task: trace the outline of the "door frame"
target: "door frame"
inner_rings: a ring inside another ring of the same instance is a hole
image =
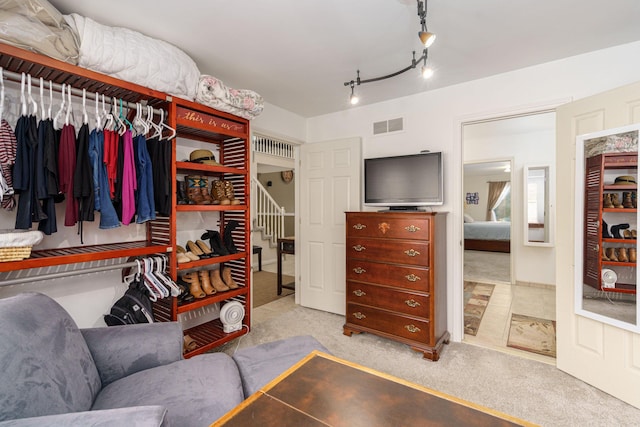
[[[555,111],[556,107],[572,101],[572,98],[561,98],[561,99],[498,110],[457,117],[454,121],[453,128],[454,139],[452,148],[454,163],[451,167],[454,171],[452,194],[459,196],[453,198],[452,208],[454,215],[450,224],[450,242],[458,242],[448,246],[448,257],[451,261],[453,275],[451,282],[455,286],[449,286],[447,295],[448,301],[448,323],[451,327],[451,339],[455,342],[462,342],[464,338],[464,322],[463,263],[464,259],[463,248],[463,214],[464,210],[463,201],[464,155],[464,140],[463,129],[464,125],[482,121],[503,119]]]

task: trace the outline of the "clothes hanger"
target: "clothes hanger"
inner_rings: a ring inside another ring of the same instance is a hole
[[[51,119],[52,117],[53,94],[53,88],[52,86],[53,84],[51,80],[49,82],[49,104],[47,112],[47,119]]]
[[[133,126],[131,122],[124,116],[123,111],[123,102],[121,98],[120,100],[119,121],[123,124],[124,128],[125,129],[121,130],[120,135],[123,135],[128,128],[132,132],[133,130]]]
[[[145,268],[141,267],[140,260],[136,260],[138,267],[138,272],[136,276],[136,280],[144,286],[147,290],[149,299],[153,302],[157,302],[157,290],[148,284],[146,280],[144,280],[144,269]]]
[[[71,88],[70,84],[67,88],[67,103],[66,107],[67,107],[66,111],[65,120],[65,124],[68,125],[70,124],[70,118],[72,118],[73,114],[73,108],[71,100]]]
[[[83,120],[83,124],[88,124],[88,116],[86,108],[86,90],[84,87],[82,90],[82,104]]]
[[[180,294],[180,290],[176,283],[166,274],[166,258],[162,256],[153,257],[155,264],[155,274],[158,279],[169,289],[172,296],[177,296]]]
[[[44,79],[41,77],[39,78],[40,82],[40,100],[41,114],[41,118],[44,119],[46,118],[46,112],[44,104]]]
[[[170,293],[168,289],[156,278],[154,274],[153,261],[151,258],[144,258],[144,273],[143,275],[147,283],[156,290],[156,296],[160,298],[168,297]]]
[[[95,92],[95,129],[98,130],[102,130],[102,126],[99,107],[99,96],[98,92]]]
[[[161,136],[162,134],[162,127],[154,122],[153,120],[154,116],[154,111],[153,107],[149,105],[147,108],[148,114],[147,112],[147,117],[150,128],[154,130],[153,134],[149,137],[152,138],[156,138]]]
[[[4,80],[3,69],[4,68],[0,67],[0,120],[2,120],[2,118],[4,110],[5,90],[4,85]]]
[[[164,120],[164,110],[162,109],[160,109],[161,113],[161,120],[160,125],[164,128],[169,130],[172,132],[171,135],[163,139],[169,140],[173,139],[176,135],[176,133],[177,133],[175,129],[167,125]]]
[[[113,107],[108,111],[106,110],[105,101],[105,97],[103,93],[102,95],[102,104],[103,114],[106,118],[106,123],[105,121],[104,129],[112,131],[114,130],[115,122],[114,118],[112,113]]]
[[[28,100],[32,107],[32,111],[31,113],[32,115],[37,116],[38,108],[37,103],[33,97],[32,94],[32,88],[31,75],[27,73],[28,95]]]
[[[114,96],[112,99],[112,114],[115,121],[113,130],[117,130],[117,131],[119,135],[123,135],[126,130],[126,124],[122,120],[119,114],[117,114],[117,100]]]
[[[58,111],[54,117],[54,127],[55,129],[59,129],[58,125],[58,121],[61,117],[62,114],[65,109],[65,94],[66,84],[62,83],[61,93],[62,97],[61,100],[62,100]]]
[[[22,116],[26,116],[28,112],[25,94],[25,85],[26,75],[23,71],[21,81],[21,112]]]

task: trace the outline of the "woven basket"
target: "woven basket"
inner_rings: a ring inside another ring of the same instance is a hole
[[[25,247],[0,248],[0,262],[15,261],[26,259],[30,256],[32,248],[30,245]]]

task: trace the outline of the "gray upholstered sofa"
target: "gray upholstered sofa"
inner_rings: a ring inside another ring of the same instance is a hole
[[[232,357],[222,353],[209,353],[186,359],[182,357],[183,335],[179,323],[160,323],[86,329],[79,329],[67,312],[53,299],[38,293],[27,293],[0,300],[0,426],[54,426],[207,426],[314,349],[328,351],[311,336],[295,337],[240,350]]]

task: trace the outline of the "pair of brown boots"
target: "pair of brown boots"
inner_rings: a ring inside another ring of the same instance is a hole
[[[221,205],[237,205],[241,202],[235,198],[235,194],[233,184],[229,181],[221,179],[212,181],[211,192],[216,200]]]
[[[211,190],[209,190],[209,180],[205,177],[194,175],[185,176],[188,201],[194,204],[201,205],[239,205],[241,201],[236,199],[233,185],[230,181],[221,179],[212,181],[211,186]]]
[[[622,201],[618,193],[607,193],[603,194],[603,208],[625,208],[627,209],[634,208],[637,206],[634,202],[631,192],[623,192]]]
[[[187,273],[181,276],[181,280],[189,287],[189,292],[196,298],[203,298],[209,295],[213,295],[219,292],[224,292],[232,289],[236,289],[239,287],[232,277],[230,268],[224,266],[221,273],[220,269],[208,270],[201,270]]]
[[[602,261],[623,262],[630,262],[634,263],[637,259],[637,253],[636,248],[614,248],[610,247],[604,249],[602,253]]]

